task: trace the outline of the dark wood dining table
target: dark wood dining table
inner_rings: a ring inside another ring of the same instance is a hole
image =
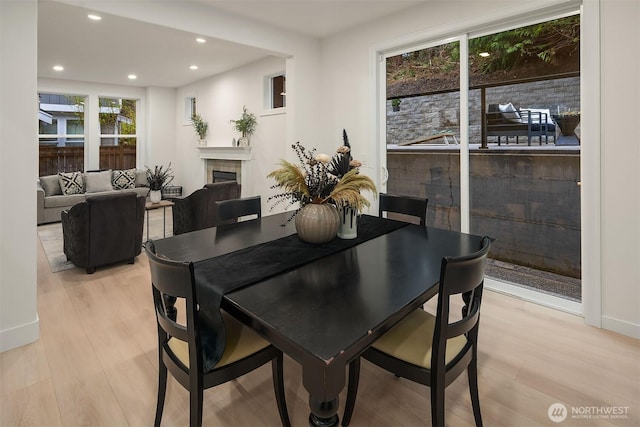
[[[401,225],[384,234],[317,258],[306,261],[305,254],[319,251],[323,247],[301,243],[295,234],[293,221],[287,222],[290,213],[262,217],[255,220],[196,231],[155,241],[156,251],[171,259],[194,262],[197,280],[199,272],[210,279],[235,274],[250,269],[253,247],[268,252],[278,260],[280,256],[293,259],[298,256],[293,265],[283,262],[282,271],[272,270],[267,277],[260,277],[223,295],[220,307],[254,329],[274,345],[302,365],[303,385],[309,393],[310,426],[338,426],[338,397],[346,383],[346,367],[388,329],[437,293],[441,261],[444,256],[458,256],[472,253],[480,248],[481,236],[415,225]],[[310,245],[307,249],[289,253],[269,245],[284,238],[301,246]],[[204,284],[197,284],[199,302],[206,305],[207,292]],[[210,271],[215,260],[222,260],[218,268],[225,271]],[[237,258],[224,258],[238,254]]]

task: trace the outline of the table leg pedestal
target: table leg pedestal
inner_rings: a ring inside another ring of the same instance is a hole
[[[346,367],[344,364],[334,363],[320,367],[313,363],[305,364],[303,360],[303,383],[309,394],[309,405],[310,409],[309,422],[310,427],[337,427],[339,424],[339,417],[337,414],[339,407],[339,394],[345,385],[346,378],[345,373]]]
[[[319,401],[310,396],[309,399],[309,404],[311,412],[309,416],[309,427],[338,427],[339,418],[337,412],[339,405],[339,400],[336,398],[330,401]]]

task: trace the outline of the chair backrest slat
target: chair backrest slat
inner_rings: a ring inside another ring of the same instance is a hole
[[[384,212],[391,212],[411,216],[419,219],[419,225],[426,225],[426,212],[428,203],[428,199],[407,196],[403,196],[381,193],[379,196],[379,216],[382,217]]]
[[[173,337],[185,342],[188,342],[188,330],[185,326],[181,325],[169,317],[167,311],[162,307],[161,302],[156,301],[156,309],[157,321],[161,328],[168,336]],[[159,292],[158,295],[160,297],[162,296]]]
[[[449,324],[447,331],[447,339],[462,335],[467,333],[477,324],[479,316],[479,305],[476,304],[468,314],[462,319],[453,323]]]
[[[218,217],[221,222],[234,221],[241,217],[256,215],[259,219],[261,216],[261,196],[252,196],[254,197],[249,197],[220,201],[216,202],[218,207]]]

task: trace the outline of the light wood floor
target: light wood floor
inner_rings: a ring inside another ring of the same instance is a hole
[[[78,268],[53,274],[40,247],[38,257],[38,308],[41,332],[40,341],[0,354],[0,426],[150,426],[153,422],[156,393],[156,327],[152,307],[147,258],[141,254],[134,264],[99,269],[91,276]],[[485,292],[480,332],[480,398],[485,426],[554,426],[546,414],[550,405],[559,401],[570,407],[628,407],[627,419],[566,419],[561,426],[640,426],[640,341],[583,325],[582,319],[491,292]],[[394,377],[363,361],[360,391],[351,426],[430,426],[428,389]],[[277,426],[279,422],[271,384],[270,367],[266,366],[242,378],[205,392],[204,426]],[[306,426],[308,414],[307,394],[301,383],[301,370],[295,362],[286,357],[285,368],[287,402],[293,426]],[[449,426],[472,426],[473,420],[468,394],[466,376],[462,376],[447,389],[446,416]],[[187,393],[172,379],[169,384],[163,426],[188,426]]]

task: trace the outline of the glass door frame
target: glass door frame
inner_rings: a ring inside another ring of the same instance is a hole
[[[378,166],[377,183],[380,192],[386,191],[388,175],[386,167],[386,58],[404,53],[444,44],[454,41],[460,41],[460,179],[461,231],[469,232],[470,214],[468,104],[469,87],[468,68],[468,38],[515,28],[574,14],[578,9],[581,16],[581,84],[582,116],[586,126],[582,125],[581,172],[581,214],[582,302],[578,303],[505,283],[492,279],[484,280],[487,288],[536,303],[583,316],[586,324],[601,327],[600,232],[599,226],[600,198],[600,179],[599,156],[600,149],[599,102],[600,79],[599,64],[599,30],[588,33],[591,40],[586,40],[584,28],[599,28],[595,23],[599,22],[598,4],[590,5],[586,13],[578,1],[544,9],[523,16],[506,17],[500,21],[477,25],[474,29],[451,28],[435,33],[428,32],[411,34],[404,38],[370,48],[371,69],[373,73],[371,93],[372,97],[370,112],[374,128],[371,148]],[[585,45],[589,45],[590,53],[585,49]]]

